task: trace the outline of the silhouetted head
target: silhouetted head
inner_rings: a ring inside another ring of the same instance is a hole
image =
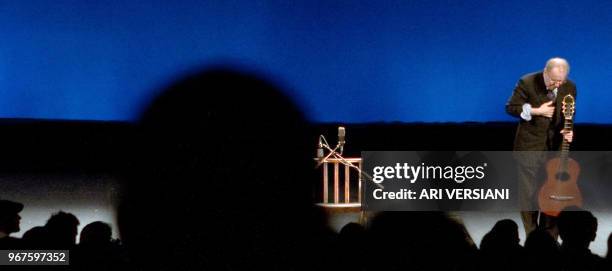
[[[137,162],[126,180],[125,191],[119,212],[119,225],[122,238],[129,251],[139,264],[147,265],[148,258],[159,256],[160,262],[152,262],[148,268],[158,268],[166,264],[176,269],[187,268],[209,268],[220,269],[284,266],[298,249],[302,249],[304,239],[312,239],[310,232],[315,228],[311,213],[313,175],[312,145],[314,141],[307,123],[299,110],[276,86],[253,75],[226,69],[214,69],[195,74],[177,82],[161,93],[142,117]]]
[[[517,223],[510,219],[504,219],[497,222],[492,229],[491,232],[498,236],[500,239],[498,240],[505,242],[509,244],[519,244],[520,240],[518,232],[518,227]]]
[[[592,241],[595,240],[598,223],[596,219],[591,212],[574,207],[570,207],[563,210],[558,217],[558,223],[559,235],[563,241],[562,246],[582,247],[587,248]]]
[[[508,219],[504,219],[497,222],[493,227],[483,238],[480,245],[480,250],[484,253],[488,255],[507,254],[507,253],[515,250],[519,245],[520,240],[518,236],[518,225],[512,220]]]
[[[79,244],[90,244],[94,245],[99,244],[106,244],[111,241],[112,233],[112,229],[110,225],[104,222],[100,221],[96,221],[86,225],[81,231]]]
[[[46,248],[48,245],[48,234],[46,229],[42,226],[37,226],[30,229],[23,234],[22,238],[30,248],[35,249],[39,249]]]
[[[341,242],[353,244],[363,240],[365,233],[365,229],[362,225],[357,223],[351,222],[342,227],[339,234],[339,238]]]
[[[529,233],[524,246],[527,251],[532,254],[538,255],[539,254],[550,254],[558,252],[558,243],[548,231],[544,229],[537,229]]]
[[[612,259],[612,233],[611,233],[608,238],[607,243],[607,256],[605,256],[609,259]]]
[[[451,270],[471,260],[472,254],[476,252],[469,236],[463,225],[452,219],[442,212],[381,212],[371,220],[369,231],[371,244],[366,248],[371,250],[368,256],[371,260],[374,270],[383,270],[387,269],[400,270]]]
[[[20,231],[20,222],[21,218],[19,214],[23,209],[23,204],[7,200],[0,200],[0,232],[8,235],[12,233]]]
[[[45,225],[45,228],[49,236],[48,236],[53,246],[67,247],[75,244],[78,231],[79,220],[73,214],[60,211],[54,214],[50,217]]]

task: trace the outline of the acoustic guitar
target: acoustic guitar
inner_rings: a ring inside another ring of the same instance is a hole
[[[569,156],[570,143],[563,139],[559,156],[549,160],[546,165],[547,180],[540,189],[538,197],[539,205],[540,210],[547,215],[557,217],[564,208],[571,206],[582,207],[582,196],[577,184],[580,168],[579,164]],[[563,98],[562,105],[562,111],[564,119],[564,130],[571,131],[573,124],[573,118],[575,110],[575,101],[573,95],[568,95]]]

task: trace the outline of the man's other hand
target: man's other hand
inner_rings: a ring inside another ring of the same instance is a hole
[[[565,135],[564,136],[564,138],[567,142],[571,143],[573,139],[573,131],[571,130],[561,130],[561,134]]]

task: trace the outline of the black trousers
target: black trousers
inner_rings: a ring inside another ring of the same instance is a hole
[[[519,207],[521,211],[521,218],[527,235],[537,228],[548,230],[555,239],[558,235],[557,224],[556,218],[547,215],[543,213],[539,212],[538,199],[538,193],[540,188],[544,182],[546,177],[544,167],[547,157],[547,152],[543,151],[523,151],[519,152],[515,152],[514,156],[517,162],[517,168]]]

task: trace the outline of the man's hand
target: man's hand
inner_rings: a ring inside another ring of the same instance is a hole
[[[571,130],[567,130],[563,129],[565,130],[561,130],[561,134],[565,135],[564,136],[564,138],[567,142],[571,143],[573,139],[573,131]]]
[[[532,115],[536,115],[543,116],[551,119],[554,112],[555,107],[552,105],[552,101],[549,101],[536,108],[532,108]]]

